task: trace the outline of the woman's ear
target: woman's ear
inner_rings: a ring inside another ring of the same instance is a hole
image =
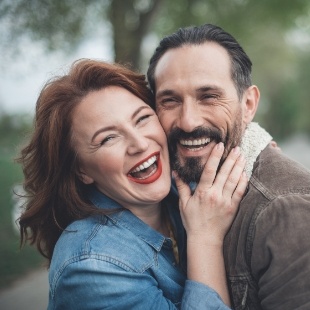
[[[77,174],[79,179],[85,184],[88,185],[93,183],[94,181],[91,177],[86,174],[83,170],[80,170],[78,174]]]
[[[258,87],[254,85],[251,85],[246,91],[244,95],[244,106],[243,117],[243,121],[246,125],[250,123],[253,119],[257,110],[259,102],[260,97],[260,93]]]

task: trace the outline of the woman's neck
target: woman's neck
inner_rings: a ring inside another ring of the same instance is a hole
[[[158,204],[154,205],[145,207],[141,207],[138,209],[131,209],[132,214],[133,213],[140,219],[155,230],[166,236],[169,236],[169,231],[167,226],[167,222],[165,213],[161,204]]]

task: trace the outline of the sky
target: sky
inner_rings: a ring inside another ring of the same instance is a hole
[[[25,42],[22,50],[19,54],[8,60],[0,65],[1,72],[0,77],[0,113],[3,112],[11,114],[20,113],[25,113],[34,114],[36,100],[41,89],[46,81],[55,75],[62,74],[71,64],[74,61],[81,58],[92,58],[110,61],[113,59],[111,45],[109,41],[103,42],[103,38],[93,38],[86,41],[73,53],[69,55],[65,55],[59,52],[50,53],[46,52],[40,43],[32,42]]]

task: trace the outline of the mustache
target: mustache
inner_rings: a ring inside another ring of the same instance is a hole
[[[221,142],[226,143],[225,139],[222,135],[222,134],[219,130],[215,128],[205,127],[197,127],[196,129],[191,132],[186,132],[179,128],[173,128],[169,134],[168,137],[168,143],[174,145],[172,144],[176,144],[179,140],[196,139],[208,137],[212,140],[213,140],[217,143]]]

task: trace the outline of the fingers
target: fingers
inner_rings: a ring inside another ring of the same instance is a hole
[[[246,190],[248,183],[248,179],[245,172],[243,172],[241,176],[237,186],[232,196],[232,205],[236,207],[238,206],[242,199]]]
[[[224,185],[223,190],[223,196],[228,197],[232,197],[241,179],[245,166],[245,159],[243,155],[241,153],[237,159],[228,176]],[[231,161],[231,165],[232,163],[234,159],[232,159]]]
[[[178,175],[175,171],[172,171],[172,174],[175,180],[175,181],[179,195],[179,198],[181,205],[185,205],[191,196],[191,192],[190,187],[181,180]]]
[[[241,148],[237,147],[233,149],[232,150],[224,162],[219,172],[218,173],[214,182],[214,186],[220,190],[221,188],[224,192],[224,188],[226,185],[226,190],[228,191],[236,188],[239,179],[244,168],[244,162],[242,161],[243,157],[240,157],[240,149]],[[235,167],[236,163],[238,165]],[[231,191],[232,195],[233,191]]]
[[[206,164],[204,168],[198,185],[197,186],[196,191],[203,190],[210,188],[213,184],[219,164],[224,151],[224,144],[221,142],[214,146],[214,147]]]

